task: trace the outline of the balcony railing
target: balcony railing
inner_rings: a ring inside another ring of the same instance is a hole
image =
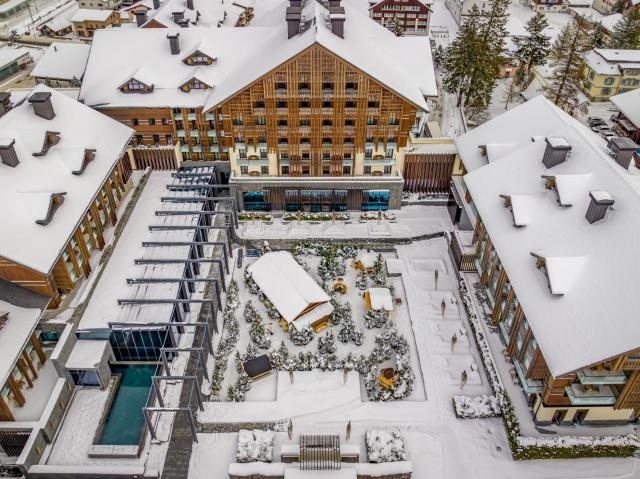
[[[627,381],[627,377],[623,372],[617,371],[611,371],[589,368],[585,368],[578,371],[577,376],[581,384],[586,385],[595,385],[618,384],[625,384]]]
[[[570,400],[571,404],[575,406],[592,405],[614,405],[617,400],[610,387],[605,385],[597,386],[587,386],[575,383],[570,386],[565,387],[565,391]]]

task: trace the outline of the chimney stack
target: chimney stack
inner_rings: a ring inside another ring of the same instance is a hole
[[[8,92],[0,92],[0,117],[4,116],[9,110],[11,110],[12,106],[10,98],[11,98],[11,94]]]
[[[160,0],[153,0],[153,6],[154,10],[158,10],[160,7]]]
[[[340,7],[341,1],[342,0],[328,0],[328,6],[331,7]]]
[[[545,137],[546,147],[542,162],[546,168],[551,168],[565,161],[572,147],[566,139],[561,137]]]
[[[138,10],[134,12],[136,19],[136,23],[138,27],[140,27],[145,23],[147,22],[147,15],[146,11]]]
[[[589,192],[589,194],[591,201],[589,205],[585,216],[588,222],[592,224],[604,218],[610,206],[614,204],[614,200],[608,192],[601,190],[594,190]]]
[[[339,6],[340,1],[331,1],[328,3],[337,3],[337,6],[329,6],[329,16],[331,24],[331,29],[333,33],[341,38],[344,38],[344,33],[345,11],[344,7]]]
[[[180,53],[179,33],[175,33],[171,34],[168,34],[167,37],[169,40],[170,46],[170,50],[172,55],[176,55]]]
[[[618,164],[628,171],[634,152],[640,147],[629,138],[625,137],[611,137],[608,146],[610,150],[610,155],[616,162]]]
[[[194,10],[194,7],[193,0],[186,0],[186,5],[189,10]]]
[[[302,0],[290,0],[290,6],[293,7],[302,7]]]
[[[15,149],[14,145],[16,141],[12,139],[10,140],[0,140],[0,158],[3,164],[12,167],[16,167],[19,163]]]
[[[174,23],[178,23],[180,19],[183,19],[184,17],[184,11],[175,11],[171,13],[173,14],[172,15]]]
[[[302,7],[296,6],[291,6],[286,8],[286,20],[288,28],[288,37],[289,39],[298,34],[299,32],[301,21],[302,11]]]
[[[34,112],[39,117],[49,120],[53,119],[55,116],[55,114],[51,100],[51,92],[36,92],[28,99],[29,103],[33,106]]]

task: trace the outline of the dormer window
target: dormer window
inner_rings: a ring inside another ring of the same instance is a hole
[[[191,54],[184,59],[183,62],[188,65],[211,65],[215,60],[215,59],[197,50]]]
[[[188,81],[181,86],[181,91],[188,92],[192,90],[207,90],[210,86],[201,80],[195,77],[193,77]]]
[[[153,84],[147,84],[134,78],[132,78],[120,86],[120,90],[124,93],[148,93],[153,91]]]
[[[64,202],[65,198],[66,192],[59,193],[52,193],[49,198],[49,202],[45,217],[41,219],[37,219],[35,222],[40,225],[45,226],[49,224],[53,218],[55,213]]]
[[[33,153],[33,156],[38,157],[46,155],[50,147],[56,145],[60,140],[60,136],[59,132],[50,131],[46,131],[42,147],[40,152]]]
[[[82,163],[78,169],[72,171],[72,175],[73,174],[77,176],[82,175],[86,168],[89,163],[95,159],[95,155],[96,149],[85,149],[83,155]]]

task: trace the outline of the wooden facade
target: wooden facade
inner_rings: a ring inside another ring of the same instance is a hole
[[[450,188],[452,174],[456,156],[455,154],[435,154],[405,153],[403,175],[405,179],[405,191],[432,194],[445,194],[449,192]]]
[[[62,295],[71,291],[76,283],[84,277],[88,277],[92,270],[89,260],[92,252],[96,250],[102,250],[105,244],[104,229],[109,226],[114,226],[117,221],[116,209],[125,192],[125,178],[130,178],[130,167],[128,163],[128,157],[124,156],[114,167],[107,179],[101,186],[84,215],[79,220],[77,225],[50,271],[46,273],[36,271],[8,258],[0,257],[0,278],[19,285],[50,298],[49,308],[54,308],[60,305]]]
[[[270,155],[275,156],[275,162],[269,165],[269,175],[287,175],[290,162],[298,164],[302,176],[366,175],[364,161],[372,161],[372,175],[376,160],[394,160],[407,143],[409,132],[415,121],[417,107],[380,83],[316,43],[211,110],[216,131],[225,131],[224,137],[219,139],[221,145],[232,151],[237,161],[247,163],[248,170],[261,171],[251,167],[252,162],[264,162]],[[236,174],[243,174],[238,165],[231,163]],[[388,170],[380,169],[380,174],[393,174]],[[354,165],[346,169],[340,167],[341,158],[344,166]]]
[[[555,378],[550,372],[542,352],[526,319],[525,312],[519,302],[515,291],[509,280],[507,272],[503,267],[483,224],[478,216],[474,233],[474,242],[477,246],[475,257],[481,284],[486,289],[492,308],[491,320],[498,327],[508,355],[524,377],[525,384],[522,384],[530,405],[536,404],[536,408],[562,408],[556,419],[564,422],[566,408],[580,408],[583,414],[578,415],[574,410],[573,420],[578,421],[588,416],[590,410],[603,407],[618,411],[633,410],[636,416],[640,414],[640,350],[621,355]],[[576,406],[567,392],[572,389],[586,393],[601,386],[609,388],[615,397],[615,404],[610,397],[607,402]],[[587,376],[595,371],[596,376],[617,375],[617,381],[603,382],[581,379],[580,375]],[[616,417],[614,421],[619,422],[620,418]],[[625,374],[623,379],[619,373]]]

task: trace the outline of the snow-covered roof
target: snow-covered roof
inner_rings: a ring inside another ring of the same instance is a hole
[[[110,342],[106,340],[84,340],[80,339],[76,343],[73,348],[65,365],[66,369],[77,369],[81,370],[86,369],[96,369],[100,364],[105,355],[106,350]]]
[[[600,22],[603,28],[609,32],[613,31],[614,27],[624,16],[620,13],[613,13],[615,14],[608,15],[602,18]]]
[[[149,231],[149,225],[186,226],[195,226],[199,218],[195,215],[155,216],[155,210],[195,210],[199,208],[199,203],[166,203],[161,200],[161,196],[193,196],[194,192],[168,192],[166,185],[178,182],[172,175],[172,171],[152,171],[133,211],[103,271],[95,290],[77,327],[82,330],[99,329],[108,329],[111,323],[139,323],[166,322],[170,321],[173,304],[138,305],[134,304],[118,305],[118,299],[176,299],[180,286],[178,282],[129,284],[125,281],[129,278],[183,278],[185,263],[135,265],[135,259],[188,259],[190,246],[142,247],[142,241],[151,241],[192,242],[194,237],[194,230]]]
[[[18,166],[13,167],[0,163],[0,204],[5,205],[0,211],[0,222],[3,231],[0,237],[0,255],[45,274],[49,272],[82,217],[114,166],[121,157],[133,133],[132,129],[44,85],[39,85],[32,89],[34,93],[50,92],[55,118],[48,120],[37,116],[27,100],[15,106],[0,119],[0,130],[5,141],[15,140],[14,146],[19,162]],[[50,223],[45,226],[35,223],[46,216],[51,194],[65,193],[64,203],[59,207]],[[95,150],[95,157],[81,174],[73,174],[83,157],[85,148]],[[44,156],[32,156],[42,151],[46,132],[59,133],[59,142],[51,146]],[[29,247],[25,248],[24,239],[29,238]]]
[[[180,54],[171,56],[166,29],[139,29],[104,31],[95,32],[80,96],[88,105],[129,106],[150,107],[173,106],[212,108],[248,86],[262,76],[313,45],[318,44],[374,78],[382,84],[422,109],[427,108],[424,96],[436,96],[437,92],[428,37],[397,37],[385,28],[372,21],[355,0],[344,0],[346,15],[343,39],[332,33],[325,23],[326,9],[316,2],[308,2],[304,12],[307,19],[316,18],[316,25],[288,40],[285,13],[288,2],[282,1],[244,28],[204,28],[196,27],[170,29],[170,33],[180,33]],[[179,89],[185,79],[196,67],[184,64],[185,55],[203,44],[210,45],[217,61],[207,66],[200,66],[200,71],[214,87],[207,90],[193,90],[187,94]],[[151,93],[122,93],[118,87],[131,78],[142,67],[146,68],[152,78],[155,90]],[[132,45],[136,45],[136,55],[121,55]]]
[[[640,330],[636,324],[638,306],[637,265],[640,261],[640,250],[637,239],[640,223],[640,171],[633,166],[629,171],[622,169],[608,154],[605,142],[578,121],[563,112],[540,95],[459,138],[462,152],[473,151],[474,146],[499,140],[508,133],[514,142],[513,150],[496,161],[477,167],[463,178],[523,309],[552,374],[558,376],[640,347]],[[511,214],[503,205],[503,194],[537,196],[532,215],[523,227],[514,228]],[[548,169],[542,163],[547,135],[565,138],[572,147],[568,160]],[[590,224],[584,217],[595,191],[606,191],[616,202],[603,220]],[[549,175],[555,178],[562,202],[571,206],[559,206],[555,191],[546,188]]]
[[[43,20],[39,24],[38,28],[45,26],[56,32],[63,30],[63,29],[71,27],[71,19],[75,13],[79,8],[78,2],[72,2],[67,4],[66,8],[56,10],[55,13],[45,16]]]
[[[617,63],[608,61],[596,52],[596,50],[590,50],[584,54],[584,60],[588,67],[598,74],[609,75],[616,75],[620,73]]]
[[[193,0],[194,8],[193,10],[188,9],[184,0],[165,0],[157,11],[152,9],[147,12],[147,23],[157,24],[158,23],[166,27],[177,27],[177,25],[173,20],[173,12],[184,12],[184,18],[189,20],[190,24],[205,27],[217,27],[224,23],[228,26],[235,26],[229,21],[225,22],[225,13],[227,5],[218,0]],[[149,2],[152,8],[152,2]]]
[[[247,268],[253,279],[264,294],[287,322],[292,322],[302,315],[305,310],[315,304],[327,303],[330,299],[327,294],[300,265],[288,251],[279,251],[267,253]],[[327,313],[331,313],[332,309]]]
[[[610,99],[613,104],[620,109],[624,116],[632,122],[635,126],[640,128],[640,89],[636,89],[611,97]]]
[[[595,49],[594,51],[607,61],[611,62],[628,63],[640,63],[640,50],[626,49]]]
[[[25,55],[29,55],[29,51],[27,49],[20,47],[9,46],[5,46],[0,49],[0,68],[3,68],[8,65],[17,61]]]
[[[393,311],[393,301],[389,288],[368,288],[369,296],[371,307],[372,309],[377,310]]]
[[[18,356],[22,351],[38,324],[41,312],[41,309],[35,308],[23,308],[6,301],[0,300],[0,312],[9,312],[7,323],[0,330],[0,384],[4,385],[9,375],[13,369]]]
[[[107,10],[87,9],[79,8],[71,18],[72,23],[73,22],[98,21],[103,22],[109,18],[113,12],[113,10]]]
[[[82,43],[53,42],[48,48],[33,70],[31,76],[38,78],[44,78],[66,80],[81,79],[84,73],[91,45]]]

